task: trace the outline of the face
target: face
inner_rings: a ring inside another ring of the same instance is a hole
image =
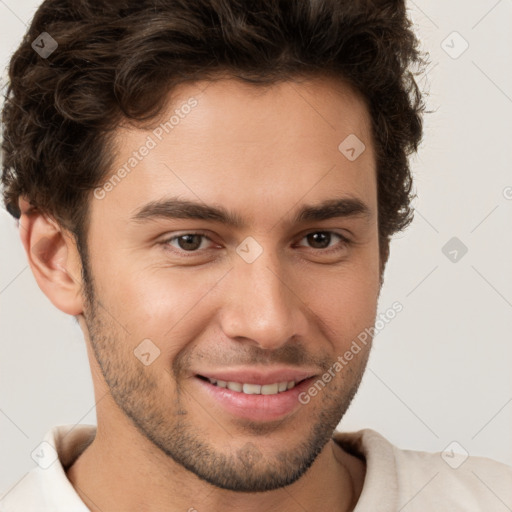
[[[149,441],[155,452],[178,463],[215,486],[240,491],[271,490],[294,482],[307,470],[329,440],[357,390],[366,365],[370,342],[305,404],[304,395],[327,372],[361,332],[374,324],[380,282],[375,161],[368,113],[363,102],[342,83],[318,78],[257,88],[232,79],[183,85],[173,93],[173,103],[152,130],[119,128],[117,162],[108,185],[95,191],[90,204],[91,222],[87,240],[90,301],[84,311],[87,333],[102,380],[94,383],[108,390],[121,413],[118,428],[131,429]],[[362,147],[354,138],[344,154],[338,147],[351,133],[364,143],[366,149],[354,159]],[[98,426],[110,412],[103,410]]]

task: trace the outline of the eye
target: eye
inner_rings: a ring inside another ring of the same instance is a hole
[[[307,240],[307,241],[311,248],[315,249],[324,250],[324,252],[331,252],[341,250],[350,244],[350,240],[342,235],[331,231],[317,231],[306,234],[301,240]],[[331,242],[335,242],[338,238],[338,243],[331,244]]]
[[[199,233],[185,233],[180,235],[176,235],[165,240],[163,242],[164,245],[169,245],[180,252],[196,252],[200,249],[205,249],[204,242],[210,240],[206,235]]]
[[[162,241],[165,249],[183,256],[193,256],[212,248],[215,244],[209,237],[202,233],[189,232],[172,236]],[[333,253],[344,250],[350,243],[349,239],[338,233],[330,231],[315,231],[305,235],[300,241],[306,241],[310,248],[314,250],[318,253],[327,254]],[[298,246],[304,246],[301,242]]]

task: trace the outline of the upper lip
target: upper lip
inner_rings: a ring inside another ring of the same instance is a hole
[[[253,367],[239,368],[233,369],[209,370],[202,372],[197,372],[196,374],[206,378],[220,380],[228,382],[233,382],[253,384],[261,384],[261,385],[292,381],[299,382],[317,374],[313,371],[302,369],[297,369],[286,367],[275,367],[271,369],[264,369],[258,370]]]

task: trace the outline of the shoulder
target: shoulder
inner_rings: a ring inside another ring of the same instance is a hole
[[[41,494],[40,490],[45,481],[44,474],[41,468],[37,467],[27,472],[7,489],[0,494],[0,512],[20,512],[23,510],[33,510],[35,511],[44,510],[44,503],[41,498]]]
[[[58,425],[47,431],[43,441],[37,445],[32,454],[36,465],[15,482],[6,490],[0,493],[0,512],[55,512],[59,511],[74,512],[85,512],[89,510],[81,500],[66,475],[66,469],[80,454],[94,436],[96,429],[95,425]]]
[[[479,456],[473,456],[466,453],[457,453],[453,450],[435,453],[400,449],[394,447],[398,476],[404,487],[424,489],[425,493],[425,499],[430,499],[443,506],[462,507],[466,510],[506,511],[512,509],[512,467],[498,461]]]
[[[461,505],[461,501],[470,508],[478,505],[488,507],[484,510],[506,510],[512,508],[512,467],[489,458],[470,455],[462,450],[451,449],[434,453],[410,450],[404,450],[394,447],[398,476],[404,486],[418,486],[423,481],[425,488],[429,487],[429,494],[438,494],[445,497],[444,504]]]
[[[456,449],[442,452],[430,452],[402,449],[394,445],[382,435],[371,429],[364,429],[356,432],[335,432],[334,439],[348,452],[365,460],[366,468],[365,478],[361,495],[362,501],[375,502],[379,499],[384,499],[401,508],[407,506],[407,510],[433,510],[431,509],[470,511],[474,510],[503,511],[512,510],[512,467],[489,458],[458,453]]]

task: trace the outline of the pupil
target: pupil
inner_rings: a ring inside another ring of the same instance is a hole
[[[316,248],[327,248],[330,242],[330,234],[325,232],[319,232],[317,233],[312,233],[308,235],[308,240],[311,245]],[[319,241],[319,237],[322,237],[323,240]]]
[[[188,235],[183,235],[178,238],[180,248],[186,250],[192,250],[196,249],[200,246],[201,240],[201,235],[193,234]]]

